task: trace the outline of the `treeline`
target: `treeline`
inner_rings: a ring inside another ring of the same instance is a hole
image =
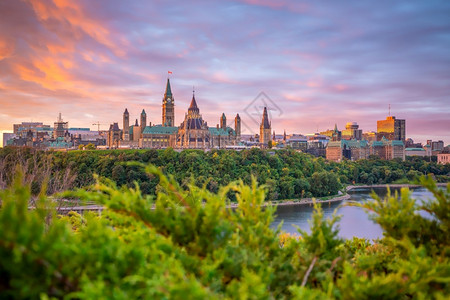
[[[240,151],[214,150],[207,152],[196,150],[185,150],[178,153],[172,149],[160,150],[124,150],[49,152],[39,151],[28,148],[15,148],[7,147],[0,150],[0,185],[7,186],[12,179],[17,162],[27,166],[24,174],[31,170],[40,174],[32,178],[32,193],[37,193],[48,174],[52,174],[50,181],[50,189],[56,191],[71,188],[88,186],[94,182],[94,173],[112,180],[119,186],[126,185],[131,188],[137,181],[143,194],[155,194],[158,189],[158,181],[144,172],[141,167],[129,164],[135,162],[154,165],[160,168],[164,174],[172,176],[182,187],[193,181],[198,186],[205,186],[210,192],[217,192],[219,188],[239,179],[250,185],[252,176],[256,178],[259,184],[265,184],[268,191],[267,200],[286,199],[334,195],[346,184],[379,184],[411,181],[422,175],[432,174],[438,182],[449,182],[450,165],[440,165],[417,157],[405,161],[397,160],[386,161],[375,157],[371,159],[336,163],[291,150],[266,151],[258,149]]]

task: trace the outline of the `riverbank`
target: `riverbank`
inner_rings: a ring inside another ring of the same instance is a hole
[[[351,197],[348,193],[341,195],[334,195],[329,199],[311,198],[306,198],[295,200],[268,201],[261,205],[264,207],[270,204],[273,206],[305,205],[311,205],[314,203],[314,199],[318,203],[328,203],[342,201],[350,199]],[[376,188],[401,188],[405,187],[412,188],[418,188],[422,187],[421,185],[407,184],[379,184],[377,185],[354,185],[346,187],[346,192],[358,189],[364,189],[368,190]],[[85,211],[93,211],[101,213],[103,206],[95,205],[84,205],[86,206],[64,207],[58,210],[64,213],[68,213],[70,211],[75,211],[81,213]],[[239,203],[232,203],[228,205],[227,204],[227,208],[237,208]],[[437,183],[437,186],[446,187],[448,183]]]
[[[377,184],[373,185],[350,185],[346,187],[346,192],[356,189],[364,189],[383,188],[402,188],[406,187],[411,188],[418,188],[422,187],[421,185],[413,184]],[[436,183],[437,186],[442,187],[446,187],[448,183]]]
[[[297,200],[284,200],[267,202],[262,205],[266,207],[269,203],[275,206],[301,205],[309,205],[313,204],[314,200],[318,203],[326,203],[342,201],[350,199],[352,197],[348,194],[341,195],[336,195],[329,199],[311,198],[305,198]],[[346,187],[346,192],[358,189],[364,189],[369,190],[379,188],[391,188],[391,189],[407,187],[413,189],[422,187],[421,185],[411,184],[378,184],[376,185],[352,185]],[[446,187],[448,183],[437,183],[436,185],[440,187]],[[233,203],[227,207],[237,208],[237,203]]]
[[[343,195],[336,195],[329,199],[324,199],[322,200],[319,198],[306,198],[295,200],[290,200],[270,201],[266,202],[260,206],[264,207],[269,205],[270,204],[273,206],[279,206],[300,205],[311,205],[314,203],[314,199],[315,199],[316,203],[326,203],[347,200],[351,197],[348,193]],[[232,203],[229,205],[227,205],[227,208],[236,208],[238,207],[238,203]]]

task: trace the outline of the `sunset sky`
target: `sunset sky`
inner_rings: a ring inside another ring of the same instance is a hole
[[[364,131],[376,130],[376,121],[387,118],[390,103],[392,115],[406,120],[406,135],[421,143],[428,139],[450,141],[450,1],[276,1],[266,0],[220,1],[126,1],[0,0],[0,130],[12,130],[12,124],[33,120],[52,125],[60,111],[71,127],[97,127],[91,125],[99,120],[105,130],[112,121],[121,124],[123,110],[127,108],[133,121],[144,108],[151,123],[161,124],[161,104],[168,72],[172,70],[171,80],[176,106],[176,124],[180,125],[190,101],[193,85],[201,114],[211,127],[216,125],[222,112],[226,114],[230,125],[237,112],[242,120],[255,134],[259,126],[249,117],[263,102],[252,102],[262,90],[274,102],[273,108],[269,103],[273,129],[278,133],[311,133],[333,128],[335,123],[342,130],[346,122],[356,121]]]

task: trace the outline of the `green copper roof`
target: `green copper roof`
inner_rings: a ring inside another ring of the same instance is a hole
[[[399,140],[395,140],[391,141],[391,142],[393,146],[404,146],[404,145],[403,141]]]
[[[421,148],[406,148],[405,151],[420,151],[421,152],[426,150],[422,148]]]
[[[212,127],[214,128],[209,128],[209,131],[211,135],[220,136],[218,135],[223,136],[227,136],[228,134],[229,133],[225,130],[221,128],[216,128]]]
[[[368,141],[364,140],[342,140],[338,141],[332,141],[328,142],[327,147],[344,147],[344,145],[350,148],[357,148],[366,147],[369,145]]]
[[[146,126],[143,132],[143,134],[173,134],[177,132],[178,131],[178,127],[164,127],[160,125],[156,125],[158,126],[151,126],[153,127],[147,126]]]
[[[372,146],[383,146],[383,142],[381,141],[373,141],[372,144]]]
[[[164,96],[165,97],[172,97],[172,95],[170,83],[169,78],[167,80],[166,90]]]

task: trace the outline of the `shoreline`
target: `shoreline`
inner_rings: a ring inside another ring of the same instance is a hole
[[[321,200],[316,198],[305,198],[298,200],[285,200],[287,201],[280,200],[280,202],[276,201],[271,201],[270,203],[274,206],[304,205],[313,205],[313,199],[315,199],[317,203],[328,203],[342,201],[347,200],[351,198],[350,194],[347,193],[342,195],[335,195],[330,199],[325,200]],[[355,189],[362,189],[385,188],[401,188],[405,187],[412,188],[420,188],[424,186],[413,184],[377,184],[375,185],[350,185],[345,188],[346,192],[351,191]],[[238,203],[232,203],[231,205],[227,205],[227,208],[236,208]],[[448,183],[435,183],[439,187],[446,187]],[[265,202],[265,203],[260,206],[264,206],[263,207],[267,206],[269,202]]]
[[[336,202],[340,201],[347,200],[351,197],[349,194],[344,194],[342,195],[336,195],[330,199],[322,200],[315,198],[305,198],[298,200],[285,200],[287,201],[280,200],[280,202],[276,201],[272,201],[263,203],[261,206],[264,207],[268,206],[270,204],[273,206],[281,206],[302,205],[312,205],[314,201],[312,200],[315,199],[317,204],[318,203],[327,203]],[[226,206],[228,208],[237,208],[239,204],[235,203],[233,203]]]
[[[317,203],[328,203],[342,201],[347,200],[352,197],[347,193],[345,194],[332,196],[330,199],[322,200],[315,198],[305,198],[297,200],[293,200],[267,201],[260,206],[265,207],[270,204],[273,206],[280,206],[303,205],[313,205],[313,199],[315,199]],[[379,184],[375,185],[350,185],[345,188],[346,192],[356,189],[361,189],[384,188],[401,188],[405,187],[412,188],[418,188],[422,187],[421,185],[409,184]],[[87,210],[101,212],[104,207],[97,205],[87,205],[85,206],[66,207],[62,207],[58,210],[65,212],[74,211],[83,211]],[[231,203],[226,205],[226,208],[237,208],[239,203]],[[446,187],[448,183],[436,183],[437,186],[442,187]]]
[[[356,189],[364,189],[383,188],[401,188],[405,187],[412,188],[419,188],[423,187],[422,185],[414,184],[376,184],[372,185],[350,185],[346,187],[346,192]],[[437,183],[435,184],[439,187],[446,187],[448,183]]]

